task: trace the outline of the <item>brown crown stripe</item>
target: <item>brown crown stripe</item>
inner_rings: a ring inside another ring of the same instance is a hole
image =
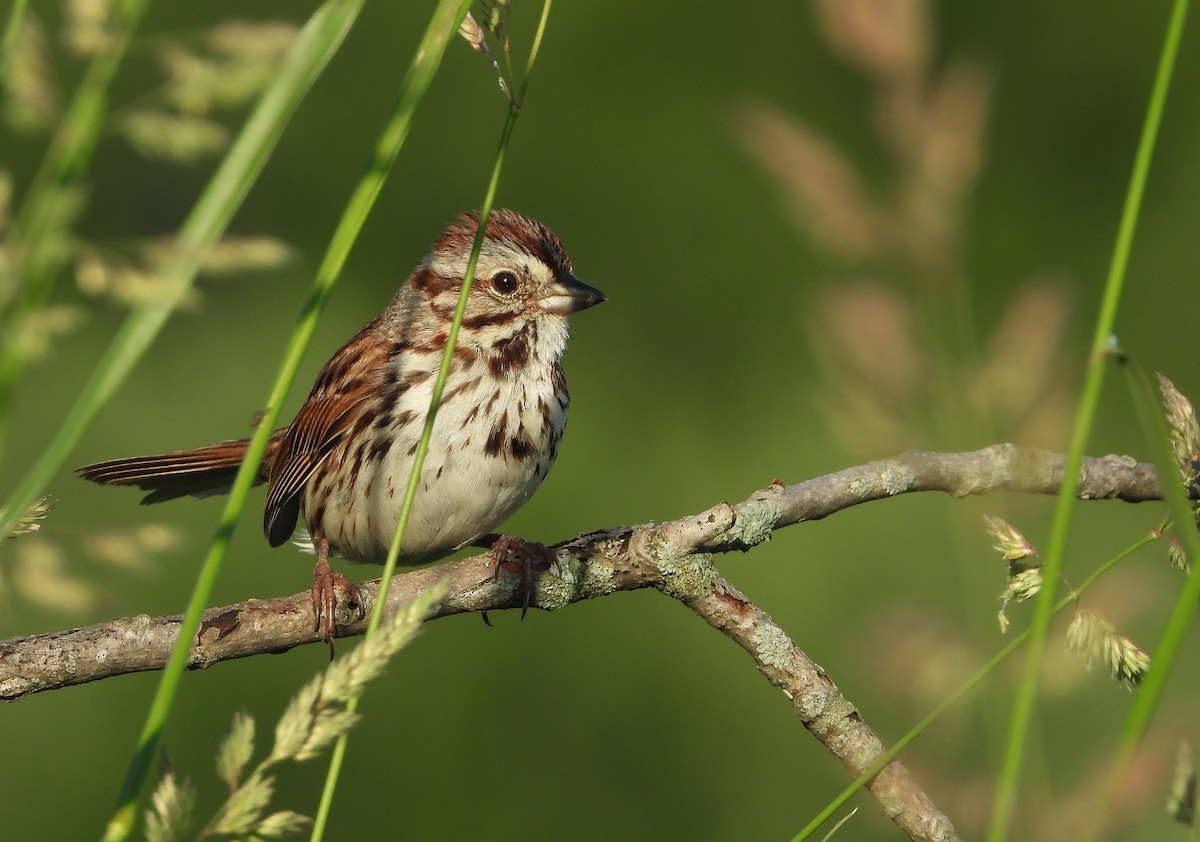
[[[571,263],[561,243],[555,234],[543,224],[506,209],[497,209],[490,214],[485,234],[488,239],[505,242],[540,260],[556,272],[571,272]],[[448,227],[435,243],[433,248],[435,252],[446,254],[460,253],[471,249],[478,226],[478,213],[469,213],[461,216],[459,221]]]

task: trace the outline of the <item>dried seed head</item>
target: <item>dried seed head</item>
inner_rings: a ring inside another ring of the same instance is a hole
[[[52,65],[49,54],[48,41],[44,26],[31,9],[27,9],[21,19],[20,25],[11,44],[1,85],[5,96],[5,118],[12,127],[27,132],[46,130],[56,122],[59,114],[59,93],[51,72]]]
[[[84,541],[83,548],[90,558],[108,567],[142,573],[155,569],[155,556],[178,548],[182,542],[180,532],[173,527],[158,523],[148,523],[134,529],[101,531],[89,534]]]
[[[146,811],[145,818],[146,837],[149,842],[167,842],[187,838],[195,807],[196,791],[188,780],[178,781],[173,771],[167,771],[162,777],[151,798],[151,807]]]
[[[743,145],[777,181],[783,188],[799,227],[811,236],[815,242],[840,258],[859,260],[891,253],[896,243],[895,220],[873,198],[857,168],[835,146],[808,127],[768,103],[752,103],[737,112],[733,129]]]
[[[1009,603],[1025,601],[1039,593],[1042,582],[1042,570],[1040,564],[1027,563],[1025,559],[1039,556],[1037,549],[1015,528],[1002,519],[991,515],[984,515],[987,530],[996,540],[995,548],[1008,562],[1008,581],[1001,597],[1002,603],[997,616],[1002,634],[1008,630],[1009,622],[1005,613]]]
[[[1112,676],[1131,691],[1139,684],[1150,663],[1150,657],[1127,637],[1118,634],[1112,626],[1096,613],[1079,608],[1067,633],[1067,650],[1084,659],[1089,668],[1094,661],[1101,660],[1106,664]]]
[[[38,531],[41,526],[41,521],[45,519],[57,501],[48,495],[32,504],[16,523],[8,537],[12,538]]]
[[[112,0],[67,0],[64,6],[63,40],[69,50],[79,57],[90,57],[99,55],[112,47],[113,39],[110,23],[112,19]]]
[[[131,111],[118,121],[117,129],[138,152],[147,157],[180,163],[191,163],[205,156],[215,154],[225,149],[229,141],[229,131],[219,123],[200,117],[175,115],[164,111],[145,109]]]
[[[817,6],[818,18],[825,29],[827,38],[845,59],[882,80],[896,82],[923,76],[928,65],[933,40],[929,6],[927,0],[822,0]]]
[[[993,546],[1005,559],[1011,562],[1018,561],[1027,557],[1040,555],[1035,547],[1027,541],[1021,533],[1001,518],[985,514],[984,518],[987,526],[987,530],[998,542]]]
[[[1194,408],[1191,403],[1174,385],[1169,379],[1159,373],[1158,378],[1163,402],[1170,431],[1170,440],[1173,454],[1184,484],[1189,487],[1196,482],[1200,460],[1200,425],[1198,425]]]
[[[38,536],[31,536],[17,542],[10,565],[11,582],[24,598],[46,609],[71,614],[80,614],[95,610],[103,598],[100,589],[83,579],[73,575],[59,546]]]
[[[211,51],[238,58],[265,58],[278,59],[291,47],[299,33],[299,28],[291,21],[249,21],[242,19],[232,19],[215,24],[207,33],[205,41]]]
[[[239,787],[243,770],[253,754],[255,742],[255,722],[252,716],[242,710],[235,714],[228,731],[218,749],[216,763],[218,775],[232,793]]]
[[[508,46],[502,21],[504,16],[499,11],[508,4],[484,4],[481,13],[483,20],[483,25],[469,12],[465,16],[458,32],[472,47],[490,62],[497,75],[499,87],[509,101],[510,106],[516,107],[509,82],[495,55],[488,44],[487,35],[489,31],[495,34],[501,41],[502,52],[507,56]]]
[[[1190,576],[1190,564],[1187,558],[1186,553],[1181,543],[1178,538],[1172,535],[1166,536],[1169,560],[1172,566]]]

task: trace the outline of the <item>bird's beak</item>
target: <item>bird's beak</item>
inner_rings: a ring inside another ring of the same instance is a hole
[[[565,273],[546,289],[544,295],[536,301],[536,307],[547,313],[565,316],[583,310],[606,300],[606,296],[598,290],[582,282],[569,273]]]

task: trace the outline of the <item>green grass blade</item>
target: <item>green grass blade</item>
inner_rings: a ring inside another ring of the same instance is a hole
[[[182,229],[180,256],[166,269],[173,291],[172,300],[144,308],[130,316],[42,462],[60,464],[87,422],[129,370],[160,328],[180,295],[185,292],[195,274],[202,248],[216,240],[254,181],[296,107],[342,41],[361,7],[361,1],[330,0],[313,15],[302,31],[274,82],[264,93],[240,135]],[[162,677],[104,839],[127,839],[135,820],[136,803],[174,697],[233,528],[258,466],[248,458],[237,478],[219,528],[192,593],[178,639]],[[255,433],[259,460],[271,425],[264,420]]]
[[[311,18],[271,87],[266,92],[180,230],[175,256],[162,267],[164,294],[128,315],[51,441],[0,512],[0,534],[6,534],[23,511],[39,496],[65,461],[89,423],[131,371],[191,285],[206,249],[218,240],[262,168],[296,105],[323,67],[344,33],[337,25],[344,20],[324,8]],[[344,3],[331,1],[328,5],[340,15]]]
[[[1022,678],[1013,703],[1007,746],[994,801],[987,839],[992,842],[1006,839],[1016,799],[1025,746],[1032,720],[1048,630],[1074,508],[1079,472],[1101,393],[1108,347],[1124,285],[1130,251],[1187,10],[1188,0],[1176,0],[1168,27],[1136,157],[1093,338],[1088,369],[1073,429],[1063,485],[1056,504],[1050,541],[1044,561],[1042,591],[1038,594],[1031,630],[1032,635]]]
[[[1193,620],[1200,595],[1200,536],[1197,530],[1191,504],[1183,487],[1170,446],[1170,436],[1158,390],[1140,366],[1127,359],[1123,359],[1127,382],[1137,414],[1153,453],[1154,461],[1176,534],[1191,561],[1191,573],[1179,593],[1152,654],[1150,666],[1137,690],[1123,726],[1120,743],[1106,782],[1108,796],[1100,804],[1111,804],[1147,728],[1178,658],[1185,636]],[[1098,838],[1105,816],[1101,810],[1097,815],[1090,838]]]
[[[0,315],[6,315],[13,326],[42,308],[50,295],[54,271],[52,254],[55,248],[49,229],[69,188],[78,182],[81,173],[87,168],[96,140],[102,131],[107,113],[108,90],[126,53],[133,34],[148,4],[148,0],[125,0],[115,4],[109,30],[111,41],[108,47],[91,60],[33,178],[8,235],[20,260],[12,271],[20,279],[19,294],[13,302],[0,299]],[[3,448],[11,399],[25,368],[25,350],[21,347],[18,329],[0,333],[0,453]],[[4,52],[0,59],[6,63],[19,30],[24,3],[16,3],[13,7],[6,30]]]
[[[980,669],[965,681],[898,740],[874,763],[832,800],[793,838],[793,842],[805,842],[857,792],[868,785],[870,781],[942,715],[973,690],[1031,637],[1032,628],[1028,628],[1016,636]],[[1053,609],[1056,614],[1071,605],[1108,571],[1140,549],[1156,540],[1155,535],[1148,535],[1108,560],[1089,575],[1073,593],[1061,599]]]
[[[472,248],[455,312],[433,388],[430,407],[414,459],[399,518],[381,578],[378,598],[368,625],[368,633],[377,627],[382,618],[382,610],[401,546],[404,533],[419,484],[421,469],[427,453],[433,427],[447,380],[484,237],[487,219],[493,209],[506,153],[519,113],[519,103],[523,102],[548,18],[552,0],[545,0],[539,24],[530,52],[522,82],[516,98],[518,108],[510,108],[505,121],[488,185],[480,209],[480,223]]]
[[[395,568],[420,479],[421,472],[448,375],[485,233],[487,220],[493,208],[506,153],[520,111],[511,107],[506,118],[489,182],[480,211],[480,222],[468,261],[462,287],[431,396],[431,401],[410,474],[398,521],[385,563],[377,596],[368,624],[367,635],[371,634],[381,621],[387,593]],[[311,842],[320,842],[324,834],[348,744],[348,736],[343,735],[337,742],[331,755],[329,768],[310,838]],[[523,102],[550,11],[551,0],[545,0],[542,13],[516,101]],[[347,707],[356,712],[359,703],[356,697]],[[470,2],[463,4],[462,16],[470,6]],[[462,19],[461,15],[456,21],[455,31]]]

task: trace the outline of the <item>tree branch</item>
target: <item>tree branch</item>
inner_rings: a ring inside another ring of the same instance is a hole
[[[759,671],[770,683],[783,691],[801,722],[828,750],[841,760],[853,778],[857,778],[885,753],[883,744],[823,670],[810,659],[771,618],[721,577],[717,577],[708,593],[688,602],[688,606],[715,628],[729,636],[751,655]],[[945,842],[959,839],[950,821],[911,778],[905,766],[893,760],[867,786],[882,811],[912,839]]]
[[[716,573],[711,554],[750,549],[784,526],[820,518],[864,502],[916,491],[942,491],[958,496],[999,490],[1046,494],[1057,493],[1067,457],[1053,452],[997,445],[969,453],[911,452],[789,486],[776,482],[735,505],[722,502],[701,513],[670,522],[592,532],[552,547],[556,560],[537,576],[530,604],[548,610],[618,591],[653,587],[682,602],[745,649],[768,680],[785,691],[802,723],[857,776],[883,752],[881,743],[831,681],[771,619]],[[0,699],[13,700],[34,693],[133,672],[163,668],[179,630],[180,616],[150,618],[143,615],[84,628],[0,641]],[[208,611],[189,659],[189,668],[204,668],[228,659],[282,651],[323,640],[313,621],[308,591],[288,597],[248,601]],[[389,589],[387,611],[393,611],[437,579],[447,580],[450,593],[433,617],[520,606],[520,576],[497,570],[490,555],[479,556],[395,576]],[[894,761],[873,782],[870,789],[884,812],[914,839],[957,839],[949,822],[913,783],[904,767]],[[1132,502],[1161,499],[1153,467],[1122,456],[1085,459],[1078,495],[1084,499],[1114,498]],[[339,607],[339,636],[364,633],[366,621]],[[377,595],[378,580],[360,585],[367,616]]]

